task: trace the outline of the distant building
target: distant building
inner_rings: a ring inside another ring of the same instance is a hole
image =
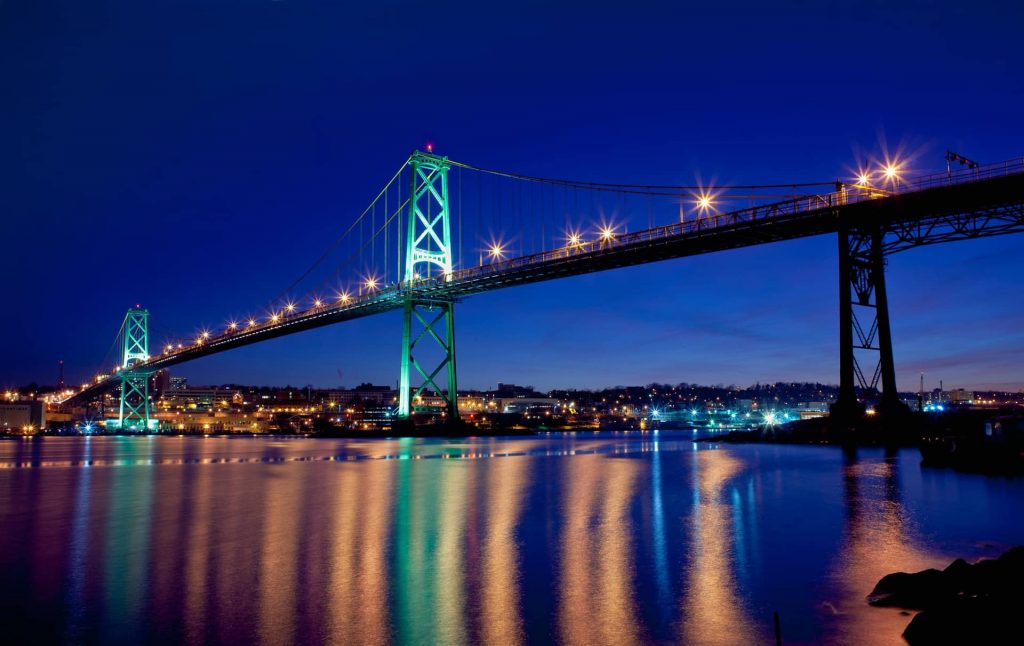
[[[46,422],[45,406],[43,401],[18,401],[14,402],[0,402],[0,428],[7,432],[17,431],[28,432],[44,429]]]
[[[804,402],[798,403],[797,408],[810,412],[828,412],[829,408],[829,403],[822,401],[811,401],[809,402]]]
[[[952,403],[961,404],[968,404],[973,403],[974,397],[974,393],[970,391],[966,391],[961,388],[959,389],[955,389],[948,392],[948,401]]]
[[[393,425],[393,407],[389,404],[370,403],[361,407],[361,411],[357,412],[353,419],[358,430],[369,430],[386,431],[391,429]]]
[[[196,408],[209,409],[216,405],[225,406],[241,402],[241,393],[235,390],[212,387],[197,387],[189,388],[171,389],[165,392],[161,400],[165,407],[178,408]]]
[[[158,370],[151,378],[151,393],[159,394],[171,389],[171,377],[169,371],[165,370]]]
[[[507,384],[499,382],[495,394],[500,397],[505,398],[511,398],[534,397],[538,395],[532,386],[518,386],[514,384]]]
[[[187,388],[187,377],[177,377],[171,376],[169,380],[171,390],[183,390]]]
[[[554,411],[559,403],[558,399],[538,397],[517,397],[510,399],[502,398],[498,400],[498,410],[505,413],[520,413],[535,412]]]
[[[363,384],[352,389],[337,389],[322,391],[321,396],[323,401],[328,404],[338,406],[345,406],[357,402],[368,404],[392,405],[397,397],[397,391],[387,386],[377,386],[370,384]]]

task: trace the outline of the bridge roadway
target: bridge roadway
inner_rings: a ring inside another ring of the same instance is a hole
[[[920,178],[894,194],[850,186],[822,195],[799,198],[616,236],[610,240],[597,240],[457,271],[448,278],[441,276],[385,287],[370,294],[354,297],[348,302],[293,313],[272,324],[268,322],[211,337],[202,343],[154,356],[147,362],[135,365],[134,370],[154,371],[217,353],[295,333],[400,308],[409,296],[421,302],[459,299],[486,291],[606,270],[774,242],[849,231],[884,231],[884,252],[893,253],[917,246],[1024,231],[1024,158],[971,170]],[[68,401],[83,401],[121,383],[114,373],[73,395]]]

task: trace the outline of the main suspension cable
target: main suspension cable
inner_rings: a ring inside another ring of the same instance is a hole
[[[599,182],[540,177],[495,170],[449,160],[451,165],[470,170],[511,179],[569,187],[616,191],[621,188],[624,193],[648,194],[661,195],[668,191],[699,191],[708,190],[708,186],[688,185],[664,185]],[[834,186],[836,181],[769,184],[756,184],[734,185],[714,187],[718,190],[727,189],[775,189],[803,187]]]

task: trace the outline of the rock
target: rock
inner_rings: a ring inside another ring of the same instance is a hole
[[[868,603],[876,606],[921,609],[950,595],[949,582],[944,572],[932,569],[912,574],[901,572],[890,574],[883,577],[868,596]]]
[[[911,644],[983,643],[988,644],[1024,644],[1024,616],[1020,611],[1024,598],[1024,546],[1013,548],[996,559],[986,559],[972,565],[961,559],[955,560],[942,571],[931,569],[911,574],[900,572],[884,576],[867,598],[869,604],[923,610],[913,618],[902,635]]]
[[[927,646],[935,644],[1020,644],[1024,638],[1024,625],[1015,606],[1003,601],[995,601],[983,598],[961,597],[951,601],[918,613],[903,632],[903,636],[911,646]]]

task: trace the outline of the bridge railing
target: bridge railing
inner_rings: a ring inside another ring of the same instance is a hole
[[[613,250],[645,242],[654,242],[686,235],[697,235],[714,232],[729,226],[766,220],[812,211],[842,203],[837,192],[828,194],[807,196],[783,201],[647,229],[571,244],[558,248],[505,260],[499,260],[453,272],[449,278],[439,277],[422,281],[437,284],[454,281],[470,281],[499,272],[540,265],[561,259]],[[848,197],[844,192],[844,199]]]
[[[946,172],[935,173],[916,177],[906,182],[908,190],[921,190],[934,187],[961,184],[1015,174],[1024,172],[1024,157],[1022,157],[970,168],[960,168]]]

